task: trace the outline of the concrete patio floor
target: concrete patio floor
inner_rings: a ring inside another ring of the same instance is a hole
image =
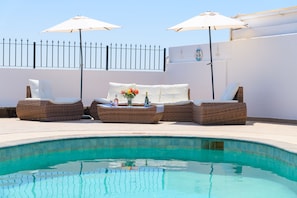
[[[56,122],[23,121],[16,118],[0,118],[0,148],[10,146],[47,140],[53,140],[67,138],[92,137],[109,136],[174,136],[197,137],[223,138],[228,139],[243,140],[247,140],[255,142],[263,143],[281,148],[294,153],[297,153],[297,125],[258,122],[248,121],[246,125],[209,126],[203,126],[190,122],[161,122],[158,124],[137,124],[115,123],[103,123],[99,121],[84,119],[78,121]]]

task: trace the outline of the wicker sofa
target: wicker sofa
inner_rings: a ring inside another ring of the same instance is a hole
[[[220,100],[211,101],[195,100],[193,102],[193,121],[199,124],[204,125],[225,125],[230,124],[245,125],[247,118],[247,109],[246,104],[243,100],[243,87],[241,87],[235,83],[228,86]]]
[[[30,86],[26,86],[26,99],[18,101],[17,107],[16,108],[16,112],[19,119],[24,120],[47,121],[57,121],[74,120],[78,120],[82,118],[83,112],[83,105],[81,100],[76,98],[53,98],[48,83],[44,81],[30,79],[29,82]]]
[[[120,94],[122,90],[130,88],[135,88],[139,90],[139,94],[133,99],[133,105],[143,105],[145,97],[146,92],[148,92],[148,96],[151,104],[160,104],[164,105],[164,109],[163,116],[161,120],[166,121],[192,121],[192,102],[190,98],[189,84],[182,84],[160,85],[144,85],[132,83],[130,84],[110,82],[109,85],[109,89],[106,98],[102,98],[94,99],[90,107],[90,115],[95,119],[100,119],[97,112],[97,104],[109,103],[117,96],[119,100],[119,104],[126,104],[127,100]]]

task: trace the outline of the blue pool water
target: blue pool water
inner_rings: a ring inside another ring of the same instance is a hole
[[[151,197],[212,197],[217,198],[226,197],[257,198],[275,197],[297,198],[297,191],[296,154],[291,153],[266,145],[240,141],[214,139],[153,137],[127,137],[115,138],[95,138],[63,140],[38,143],[0,149],[1,160],[0,165],[0,197]]]

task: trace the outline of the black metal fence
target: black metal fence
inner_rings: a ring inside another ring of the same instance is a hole
[[[29,40],[8,39],[8,40],[3,39],[0,43],[0,67],[19,68],[44,68],[69,69],[80,68],[79,42],[51,41],[29,42]],[[83,66],[85,69],[108,70],[123,70],[160,71],[165,71],[166,61],[166,48],[161,48],[160,46],[144,45],[120,44],[114,44],[104,45],[101,43],[91,42],[89,43],[85,42],[82,47],[83,51]]]

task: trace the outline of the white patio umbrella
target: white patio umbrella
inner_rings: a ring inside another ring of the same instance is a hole
[[[208,12],[201,13],[200,15],[196,16],[176,25],[167,29],[172,30],[173,30],[177,32],[193,30],[209,30],[209,35],[210,57],[211,73],[212,89],[212,96],[214,100],[214,94],[214,89],[213,70],[212,49],[211,34],[211,30],[224,29],[233,28],[231,29],[240,28],[245,28],[246,26],[244,22],[231,18],[221,15],[220,14],[216,12],[212,12],[208,11]]]
[[[71,33],[74,32],[79,32],[80,44],[80,67],[81,71],[80,92],[80,97],[82,100],[82,94],[83,74],[83,63],[82,42],[82,38],[81,33],[82,31],[103,30],[110,30],[116,28],[120,28],[120,26],[115,25],[101,21],[93,19],[83,16],[76,16],[59,24],[43,31],[41,32],[67,32]]]

